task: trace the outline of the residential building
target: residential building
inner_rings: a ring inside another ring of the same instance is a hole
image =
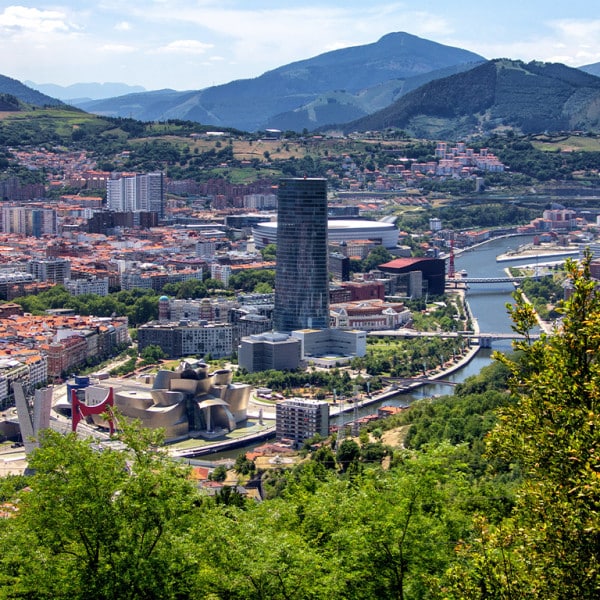
[[[87,279],[69,279],[64,282],[65,287],[72,295],[77,296],[87,294],[93,294],[101,296],[107,296],[109,291],[109,277],[99,278],[94,277]]]
[[[56,258],[51,260],[39,259],[30,260],[27,265],[27,270],[36,280],[44,282],[50,282],[56,284],[63,284],[65,280],[70,278],[71,261],[61,258]]]
[[[317,434],[325,438],[329,435],[329,403],[313,399],[292,398],[278,402],[276,406],[276,437],[278,441],[289,440],[296,446],[300,446],[304,441],[313,437]]]
[[[140,212],[152,212],[158,214],[159,218],[164,216],[164,179],[162,171],[144,174],[131,174],[107,181],[107,206],[110,211],[127,213]]]
[[[183,321],[176,323],[165,323],[154,321],[138,327],[138,346],[140,353],[146,347],[152,345],[159,345],[169,358],[180,358],[190,356],[198,356],[202,357],[209,355],[214,358],[220,358],[229,357],[232,352],[233,329],[231,325],[223,323],[211,324],[201,321]]]
[[[5,233],[13,233],[31,237],[41,237],[44,235],[55,235],[57,232],[57,217],[56,210],[52,209],[38,208],[33,208],[29,206],[8,206],[2,208],[2,231]]]

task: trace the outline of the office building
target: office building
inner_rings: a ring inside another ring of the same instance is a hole
[[[445,290],[445,263],[444,259],[414,257],[416,258],[399,258],[383,264],[379,265],[378,269],[386,274],[397,275],[407,275],[413,272],[419,272],[422,279],[422,293],[426,293],[436,295],[443,295]],[[414,297],[421,297],[416,291],[411,295]]]
[[[315,178],[290,178],[280,180],[278,192],[277,255],[275,286],[275,302],[273,324],[275,331],[289,333],[295,329],[316,328],[328,328],[329,319],[327,222],[327,184],[325,179]]]
[[[250,373],[267,370],[293,370],[299,367],[301,359],[301,339],[279,333],[265,333],[257,334],[243,337],[238,348],[238,365]]]
[[[288,440],[293,442],[295,446],[300,446],[303,441],[311,438],[318,434],[325,439],[329,434],[329,404],[325,401],[310,399],[293,398],[277,403],[276,408],[276,440]]]

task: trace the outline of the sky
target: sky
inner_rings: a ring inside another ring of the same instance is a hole
[[[372,43],[387,33],[403,31],[436,42],[469,50],[485,57],[561,62],[570,66],[580,66],[600,61],[600,14],[595,0],[478,0],[422,0],[416,1],[364,0],[50,0],[5,2],[0,0],[0,54],[3,58],[0,74],[23,81],[64,85],[92,82],[118,82],[142,86],[148,90],[164,89],[195,90],[236,80],[256,77],[269,70],[336,49]]]

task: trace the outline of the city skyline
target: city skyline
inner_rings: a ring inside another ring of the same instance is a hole
[[[0,2],[0,49],[9,59],[1,74],[20,80],[63,85],[90,82],[121,82],[153,90],[167,88],[182,90],[199,89],[239,79],[256,77],[271,69],[339,48],[373,43],[388,32],[403,31],[437,42],[476,52],[489,59],[503,57],[516,59],[562,62],[570,66],[580,66],[600,61],[600,49],[597,44],[600,26],[593,4],[582,0],[550,4],[537,0],[526,3],[509,0],[499,9],[497,4],[469,1],[456,4],[433,0],[416,5],[408,2],[376,1],[368,5],[354,0],[341,3],[334,0],[290,6],[268,0],[252,3],[252,7],[237,0],[226,3],[206,0],[194,4],[180,0],[131,1],[125,4],[107,0],[101,3],[67,0],[57,2],[40,1],[18,3]]]

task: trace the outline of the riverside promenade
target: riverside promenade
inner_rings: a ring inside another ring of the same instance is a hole
[[[168,447],[169,454],[174,457],[192,457],[207,456],[211,454],[248,446],[269,439],[275,435],[275,404],[270,402],[262,401],[254,397],[248,411],[249,420],[246,426],[223,435],[214,440],[198,439],[190,439],[185,442],[174,444]],[[388,386],[378,393],[374,393],[369,396],[359,395],[357,399],[357,407],[361,408],[381,402],[404,393],[408,393],[430,383],[445,379],[451,374],[467,365],[476,355],[480,351],[480,346],[471,346],[465,354],[442,370],[437,370],[408,382],[400,389],[393,385]],[[354,400],[329,404],[330,417],[335,417],[341,414],[354,411],[355,403]],[[478,326],[475,319],[472,319],[474,331],[478,332]]]

